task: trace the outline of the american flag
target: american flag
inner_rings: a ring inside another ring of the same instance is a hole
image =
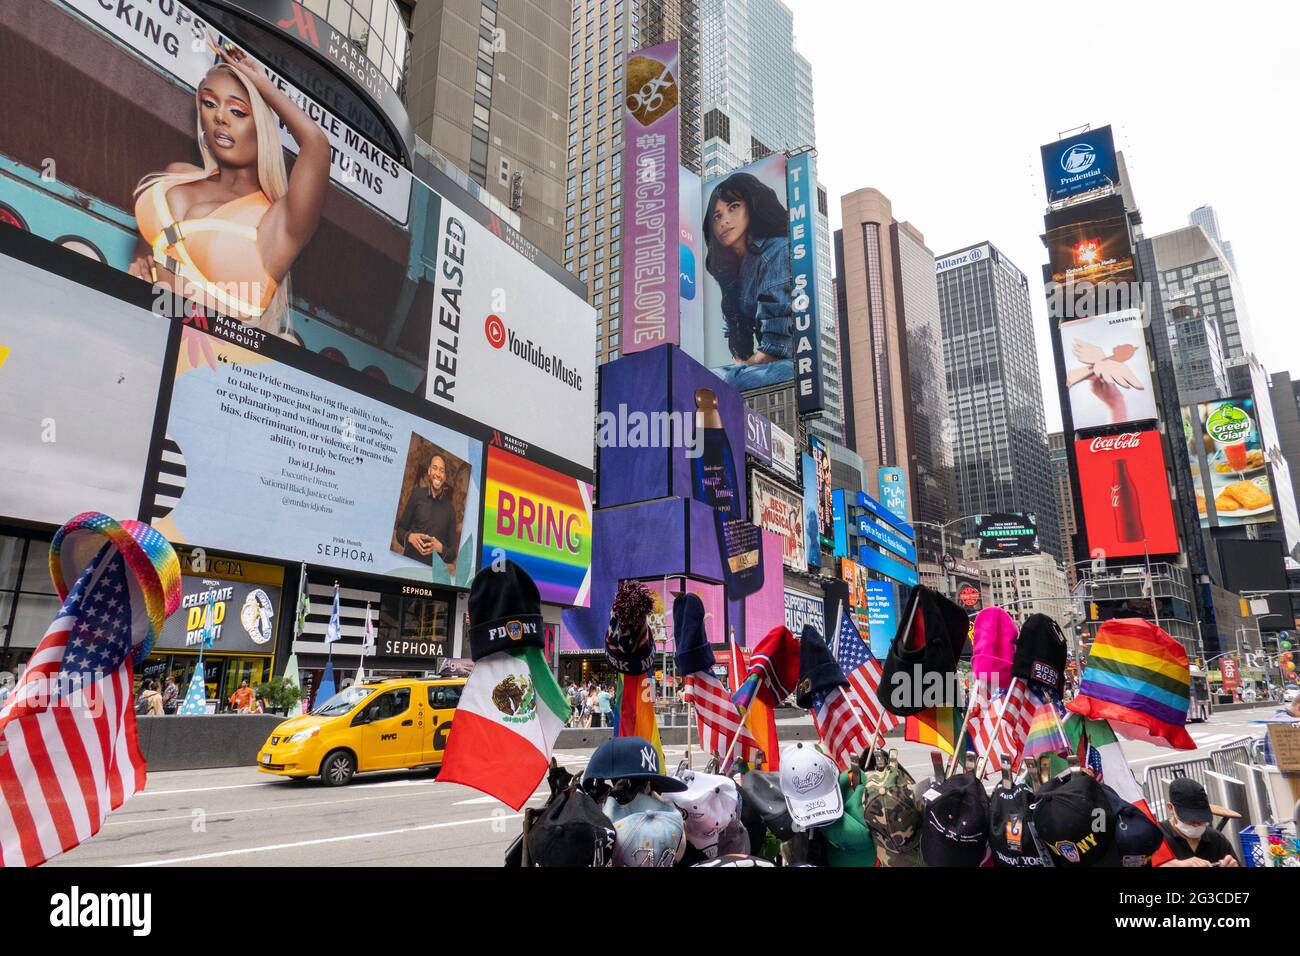
[[[749,764],[760,749],[748,728],[742,724],[737,710],[725,688],[717,677],[705,670],[685,677],[684,701],[694,704],[702,750],[721,758],[727,751],[736,733],[740,731],[741,737],[736,752]]]
[[[899,725],[901,719],[885,710],[879,701],[879,685],[883,667],[873,655],[850,616],[841,609],[837,638],[835,645],[835,657],[850,684],[847,694],[861,716],[868,729],[877,728],[877,743],[884,744],[884,734]]]
[[[108,544],[80,576],[0,712],[0,866],[36,866],[97,834],[107,814],[145,786],[145,763],[138,748],[135,712],[132,705],[132,598],[123,556]]]
[[[967,730],[974,748],[980,756],[987,756],[987,765],[995,772],[1002,770],[1001,755],[1011,755],[1013,771],[1019,768],[1023,748],[1038,701],[1029,694],[1024,681],[1016,679],[1008,691],[992,696],[985,680],[977,679],[974,684],[968,714]]]

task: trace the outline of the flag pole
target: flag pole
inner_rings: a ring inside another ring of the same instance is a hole
[[[970,724],[972,708],[967,707],[962,726],[954,743],[954,752],[951,758],[944,779],[951,776],[960,759],[962,752],[961,744]],[[984,685],[987,690],[987,685],[978,678],[974,678],[976,694],[980,685]],[[991,695],[986,693],[984,698],[991,704],[992,702]],[[982,764],[980,770],[982,771]]]
[[[989,754],[994,746],[1009,703],[1022,678],[1014,677],[1003,700],[1003,704],[990,734],[989,743],[976,768],[976,777],[981,777]]]
[[[1151,571],[1149,552],[1147,539],[1144,538],[1144,554],[1146,577],[1146,585],[1151,602],[1154,621],[1157,628],[1161,627],[1159,616],[1158,605],[1154,591],[1154,582]]]
[[[742,735],[747,708],[738,708],[739,718],[739,725],[726,752],[725,756],[719,766],[720,772],[725,776],[728,772],[731,759],[737,745]],[[734,626],[729,631],[733,666],[736,662],[736,650]],[[733,695],[739,690],[738,686],[732,691]],[[739,670],[736,674],[739,678]]]

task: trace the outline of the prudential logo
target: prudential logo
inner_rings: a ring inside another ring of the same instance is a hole
[[[1090,144],[1082,143],[1076,143],[1061,156],[1060,165],[1067,174],[1078,174],[1090,169],[1096,161],[1097,157],[1096,150]]]

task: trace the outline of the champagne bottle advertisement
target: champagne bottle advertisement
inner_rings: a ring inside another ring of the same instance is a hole
[[[1158,430],[1146,430],[1075,441],[1080,487],[1090,552],[1094,554],[1099,550],[1108,558],[1177,553],[1179,547],[1166,474],[1165,458]]]

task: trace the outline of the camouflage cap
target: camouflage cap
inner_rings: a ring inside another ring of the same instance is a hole
[[[862,795],[863,819],[874,836],[881,863],[887,866],[921,866],[919,849],[924,808],[914,795],[915,782],[909,772],[897,762],[896,756],[891,755],[890,765],[885,769],[866,772]]]

